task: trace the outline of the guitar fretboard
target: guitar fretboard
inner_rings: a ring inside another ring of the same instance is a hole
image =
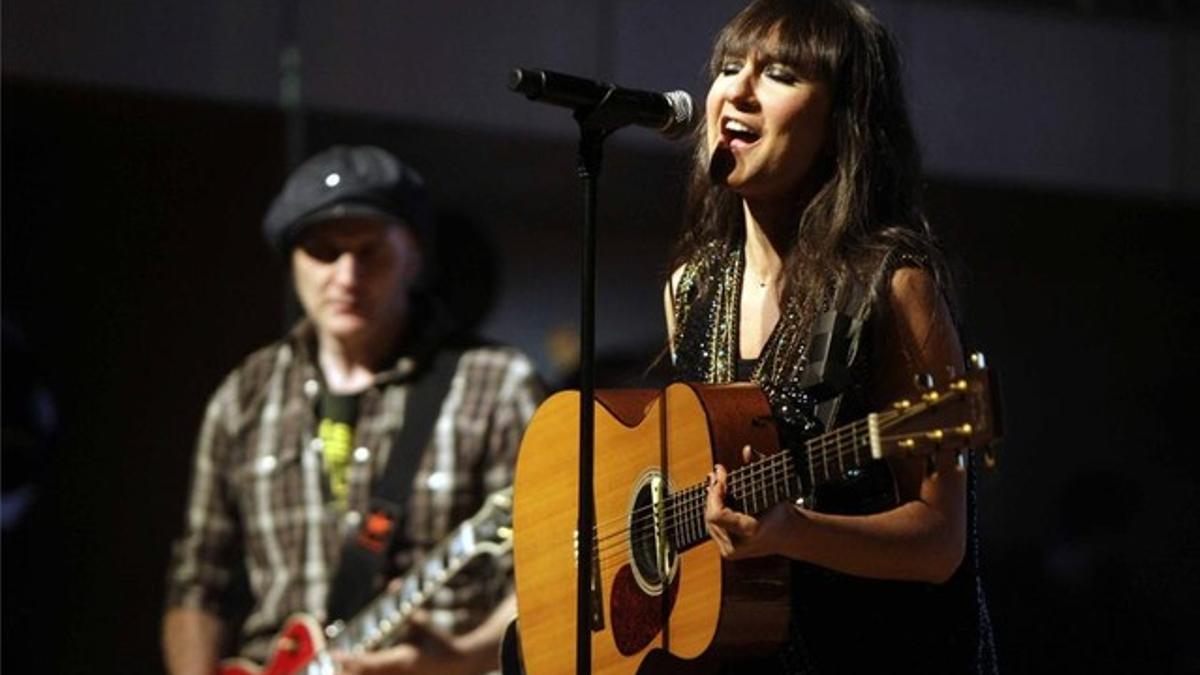
[[[815,437],[806,442],[802,471],[797,471],[796,460],[792,452],[784,450],[730,472],[727,483],[729,500],[741,510],[756,516],[782,501],[794,501],[806,492],[841,477],[849,470],[860,467],[872,460],[871,443],[872,417]],[[708,539],[704,518],[707,484],[689,486],[668,496],[666,507],[666,530],[676,551],[683,551]]]
[[[417,568],[405,575],[398,585],[375,599],[330,637],[329,643],[333,648],[348,651],[372,651],[391,643],[416,611],[439,589],[476,557],[484,554],[499,555],[511,549],[511,488],[491,495],[481,512],[455,529],[450,535],[434,548]]]

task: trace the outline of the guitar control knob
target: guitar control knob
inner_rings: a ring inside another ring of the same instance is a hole
[[[934,380],[932,375],[928,373],[922,373],[915,375],[914,380],[917,388],[923,391],[928,391],[934,389]]]
[[[969,359],[969,365],[974,370],[983,370],[987,365],[985,355],[981,352],[977,351],[970,354]]]

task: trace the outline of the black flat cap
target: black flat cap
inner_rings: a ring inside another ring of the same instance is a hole
[[[296,244],[306,227],[320,221],[349,217],[370,217],[402,222],[411,228],[420,240],[427,241],[432,225],[430,206],[422,177],[387,151],[373,146],[342,146],[338,145],[311,157],[294,170],[271,205],[263,221],[264,236],[275,249],[286,254]]]

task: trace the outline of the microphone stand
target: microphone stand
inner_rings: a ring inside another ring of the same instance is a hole
[[[580,132],[577,172],[584,185],[583,199],[580,347],[580,414],[577,541],[577,551],[576,674],[587,675],[591,672],[591,626],[595,609],[592,605],[592,594],[594,586],[595,536],[593,469],[594,465],[595,311],[597,185],[602,163],[603,141],[616,129],[626,125],[627,121],[612,119],[605,104],[610,100],[613,89],[608,92],[595,106],[577,108],[574,113]]]

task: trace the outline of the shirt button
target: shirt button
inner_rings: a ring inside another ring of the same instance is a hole
[[[370,459],[371,453],[369,449],[363,445],[354,450],[353,455],[354,461],[358,463],[365,463]]]
[[[318,381],[314,378],[310,378],[304,382],[303,389],[305,394],[310,398],[312,398],[318,395],[320,391],[320,386]]]
[[[257,472],[261,475],[264,475],[273,471],[277,464],[276,458],[272,455],[266,455],[261,457],[257,460],[256,467]]]

